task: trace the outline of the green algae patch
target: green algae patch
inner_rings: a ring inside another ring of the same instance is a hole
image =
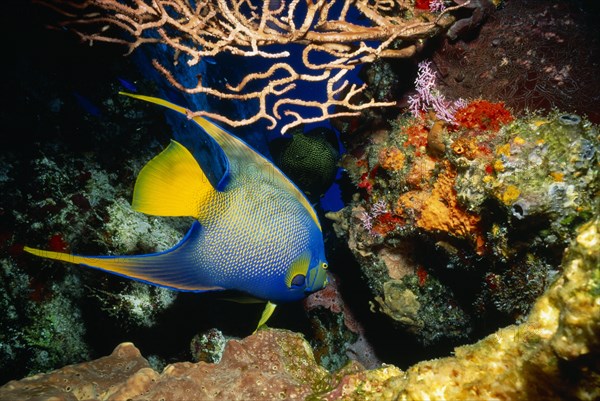
[[[326,369],[317,364],[311,347],[301,334],[296,333],[284,330],[276,330],[287,334],[286,335],[276,336],[276,342],[281,348],[284,357],[283,361],[286,372],[301,383],[306,384],[311,387],[314,393],[326,391],[330,386],[330,374]]]

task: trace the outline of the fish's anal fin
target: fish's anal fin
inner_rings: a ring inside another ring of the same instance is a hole
[[[268,320],[272,315],[277,305],[269,301],[266,304],[260,319],[258,323],[257,327],[252,334],[255,334],[261,327],[265,325]]]
[[[211,194],[215,190],[190,151],[177,141],[172,140],[168,147],[146,164],[139,173],[134,189],[132,205],[134,210],[152,215],[163,216],[189,216],[200,218],[203,206]]]
[[[218,283],[202,273],[203,269],[199,268],[193,251],[199,247],[202,228],[199,222],[195,221],[186,235],[180,242],[170,249],[159,253],[140,255],[112,256],[87,256],[42,250],[28,247],[24,247],[24,251],[43,258],[83,265],[127,278],[154,285],[179,291],[200,292],[226,290]]]
[[[40,249],[32,248],[24,245],[23,251],[34,255],[40,257],[60,261],[71,263],[78,263],[75,256],[70,254],[60,252],[48,251]]]

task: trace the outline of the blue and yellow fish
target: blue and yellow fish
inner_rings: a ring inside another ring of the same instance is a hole
[[[214,187],[192,154],[187,148],[175,140],[141,170],[135,184],[132,206],[136,211],[159,216],[192,216],[197,219],[183,239],[172,248],[164,252],[142,255],[112,256],[80,256],[25,247],[25,251],[41,257],[83,265],[151,284],[176,290],[198,292],[224,290],[237,290],[268,302],[258,327],[270,317],[277,303],[299,300],[327,285],[325,252],[320,223],[314,210],[301,191],[275,166],[241,140],[201,117],[193,117],[194,121],[219,144],[227,159],[226,174]],[[128,96],[164,106],[188,116],[189,110],[158,98],[122,93]]]

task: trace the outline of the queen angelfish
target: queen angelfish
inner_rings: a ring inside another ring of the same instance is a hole
[[[142,255],[112,256],[81,256],[24,247],[25,251],[43,257],[83,265],[151,284],[176,290],[198,292],[224,290],[236,290],[268,302],[259,325],[265,324],[277,303],[299,300],[327,285],[325,252],[321,227],[315,212],[301,191],[275,166],[241,140],[203,118],[194,116],[194,121],[220,146],[227,159],[226,174],[214,187],[192,154],[185,146],[173,140],[164,151],[147,163],[138,175],[133,194],[132,206],[134,210],[148,214],[163,216],[192,216],[197,219],[183,239],[172,248],[164,252]],[[186,116],[191,111],[158,98],[122,93],[128,96],[164,106]]]

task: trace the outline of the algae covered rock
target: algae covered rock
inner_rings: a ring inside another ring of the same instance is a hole
[[[600,187],[597,155],[600,150],[598,128],[577,115],[554,112],[547,116],[534,116],[519,120],[506,127],[505,139],[495,148],[495,157],[493,163],[496,174],[489,182],[491,195],[509,208],[509,217],[519,220],[527,220],[536,224],[543,219],[551,224],[545,229],[548,236],[556,236],[555,241],[562,241],[570,236],[573,226],[582,223],[590,218],[597,202],[596,196]]]
[[[406,400],[415,399],[463,399],[478,400],[501,399],[536,400],[563,399],[593,400],[600,398],[600,368],[597,361],[600,356],[600,220],[598,216],[578,229],[575,239],[565,255],[563,263],[564,272],[551,287],[535,304],[526,321],[519,325],[512,325],[502,329],[475,344],[456,348],[455,356],[416,364],[407,370],[405,374],[388,381],[388,389],[393,389],[394,394],[390,399]]]
[[[169,365],[160,373],[154,371],[132,343],[124,343],[118,346],[111,355],[89,362],[69,366],[50,373],[37,375],[18,381],[12,381],[0,388],[0,399],[7,400],[28,399],[42,395],[49,398],[53,395],[56,399],[69,400],[93,399],[98,400],[188,400],[192,399],[211,400],[304,399],[310,395],[324,391],[329,387],[330,374],[315,362],[311,348],[301,335],[287,331],[267,329],[241,340],[229,340],[219,363],[200,363],[180,362]]]
[[[242,340],[229,340],[219,363],[180,362],[169,365],[160,373],[154,371],[132,343],[124,343],[118,346],[111,355],[88,362],[10,382],[0,388],[0,400],[36,399],[79,400],[165,400],[180,401],[192,399],[217,400],[297,399],[302,400],[397,400],[452,399],[486,400],[493,399],[545,400],[558,399],[594,400],[600,398],[600,368],[597,361],[600,357],[600,217],[596,217],[579,228],[563,260],[563,273],[535,304],[524,323],[503,328],[474,344],[455,348],[454,356],[417,363],[405,371],[389,364],[368,371],[354,361],[332,374],[316,363],[311,348],[301,335],[286,330],[264,329]]]
[[[555,110],[549,113],[528,112],[516,118],[502,103],[476,99],[456,110],[453,123],[442,121],[432,113],[418,116],[400,116],[386,129],[379,128],[360,140],[346,143],[348,150],[341,163],[356,189],[353,199],[342,211],[328,214],[337,236],[346,241],[358,264],[372,294],[371,302],[402,331],[410,333],[423,345],[464,343],[466,339],[480,338],[503,325],[522,321],[534,303],[559,273],[563,251],[572,239],[576,227],[589,219],[599,207],[600,175],[600,129],[585,118]]]

